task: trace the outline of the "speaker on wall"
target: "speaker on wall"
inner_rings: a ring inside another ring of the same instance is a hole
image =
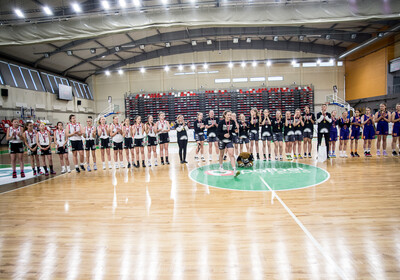
[[[1,91],[1,96],[7,97],[8,95],[8,89],[2,88]]]
[[[78,106],[82,105],[81,104],[81,100],[78,100],[77,103]]]

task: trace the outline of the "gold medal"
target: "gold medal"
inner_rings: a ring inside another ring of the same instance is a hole
[[[324,122],[325,123],[326,123],[325,119]]]

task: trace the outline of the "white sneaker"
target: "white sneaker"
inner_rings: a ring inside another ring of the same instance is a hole
[[[121,169],[122,168],[126,168],[125,167],[123,163],[122,161],[120,164]]]
[[[155,160],[154,166],[158,166],[157,160]]]
[[[204,156],[201,156],[201,159],[204,163],[205,161],[205,160]]]
[[[106,168],[106,165],[104,161],[103,163],[103,170],[107,169]]]
[[[67,172],[70,173],[71,173],[71,171],[70,166],[67,166]]]
[[[209,157],[209,161],[211,162],[212,161],[212,157]]]
[[[115,163],[115,168],[118,169],[119,169],[119,164],[117,163]]]
[[[65,166],[62,166],[61,174],[62,174],[66,173],[66,169]]]
[[[96,172],[97,168],[97,166],[98,165],[94,164],[93,168]]]
[[[148,160],[147,165],[149,167],[151,167],[151,160]]]
[[[344,151],[343,156],[344,158],[348,158],[348,156]]]
[[[220,166],[219,170],[220,172],[224,172],[225,171],[222,166],[221,168]]]
[[[198,161],[199,161],[199,157],[197,156],[195,156],[195,160]]]
[[[109,169],[112,169],[112,165],[110,161],[109,163],[108,166],[109,164]]]

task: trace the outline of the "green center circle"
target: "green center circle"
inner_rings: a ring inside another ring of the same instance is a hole
[[[219,164],[212,164],[199,167],[191,171],[189,175],[192,180],[196,182],[207,186],[231,190],[252,191],[270,191],[267,185],[273,190],[277,191],[301,189],[317,185],[322,183],[329,179],[330,175],[327,171],[321,168],[306,164],[294,162],[276,161],[254,161],[253,167],[238,168],[240,175],[233,178],[233,172],[229,162],[223,163],[224,171],[219,171]]]

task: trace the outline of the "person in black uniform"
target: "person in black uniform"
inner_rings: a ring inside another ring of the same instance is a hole
[[[223,115],[223,119],[219,122],[217,131],[217,135],[219,139],[219,145],[220,153],[219,157],[220,171],[222,172],[224,171],[223,167],[223,163],[224,151],[226,147],[229,155],[232,168],[236,177],[240,172],[236,172],[236,164],[234,156],[233,136],[233,132],[238,132],[235,122],[231,118],[231,111],[224,111]]]
[[[324,104],[321,106],[321,110],[322,111],[317,114],[318,134],[318,147],[321,146],[322,138],[324,137],[325,139],[325,143],[327,152],[327,156],[329,159],[329,143],[330,129],[332,120],[331,118],[331,114],[326,111],[327,110],[327,106],[328,105]]]
[[[187,163],[186,160],[187,146],[188,142],[188,138],[187,131],[189,130],[187,125],[184,119],[183,115],[178,115],[177,118],[177,125],[176,129],[177,133],[177,138],[179,149],[179,155],[181,164]]]
[[[215,149],[217,156],[219,151],[218,149],[218,145],[217,136],[216,134],[218,125],[218,121],[215,117],[214,112],[215,111],[211,110],[209,112],[209,117],[205,119],[205,126],[207,130],[207,139],[209,146],[209,161],[212,161],[212,150],[214,144]]]
[[[282,118],[282,114],[280,110],[277,110],[275,114],[275,118],[272,119],[272,127],[273,137],[274,147],[275,159],[277,162],[278,158],[278,147],[279,149],[279,153],[280,161],[284,160],[282,156],[283,152],[283,131],[284,121]]]
[[[296,109],[295,111],[294,122],[295,136],[295,140],[293,149],[294,155],[294,159],[302,159],[301,149],[303,138],[303,133],[304,125],[303,118],[301,115],[301,111],[300,109]],[[297,145],[297,149],[298,155],[296,155],[296,147]]]
[[[294,120],[291,115],[291,111],[286,111],[285,115],[284,128],[284,135],[285,145],[286,159],[289,160],[293,160],[292,155],[293,145],[295,141],[295,137]]]
[[[246,147],[246,151],[248,152],[250,151],[249,144],[250,141],[248,136],[248,132],[249,126],[248,122],[246,122],[244,114],[240,114],[239,119],[238,125],[239,127],[239,134],[240,148],[240,152],[241,154],[244,150],[244,144]]]
[[[250,152],[253,156],[254,146],[257,154],[257,160],[261,159],[260,158],[259,153],[259,142],[258,144],[259,138],[259,133],[260,119],[261,119],[259,114],[257,108],[252,108],[250,111],[249,126],[249,130],[250,148]]]
[[[204,142],[205,138],[204,131],[206,127],[205,128],[205,124],[203,120],[203,113],[199,112],[198,111],[196,120],[194,123],[195,139],[197,143],[196,153],[195,156],[195,160],[198,161],[199,159],[198,154],[200,151],[201,155],[201,160],[204,161],[205,161],[204,154]]]
[[[261,123],[262,128],[261,129],[261,138],[263,145],[263,153],[264,159],[262,160],[266,161],[267,160],[266,155],[266,148],[268,145],[268,160],[271,160],[271,150],[272,132],[271,119],[270,114],[268,109],[263,110],[263,119]]]
[[[310,112],[310,108],[307,104],[307,106],[305,106],[305,110],[302,116],[303,117],[304,125],[303,133],[304,141],[304,158],[307,158],[307,154],[308,152],[308,157],[311,158],[312,144],[313,133],[314,131],[315,116],[314,114]]]

